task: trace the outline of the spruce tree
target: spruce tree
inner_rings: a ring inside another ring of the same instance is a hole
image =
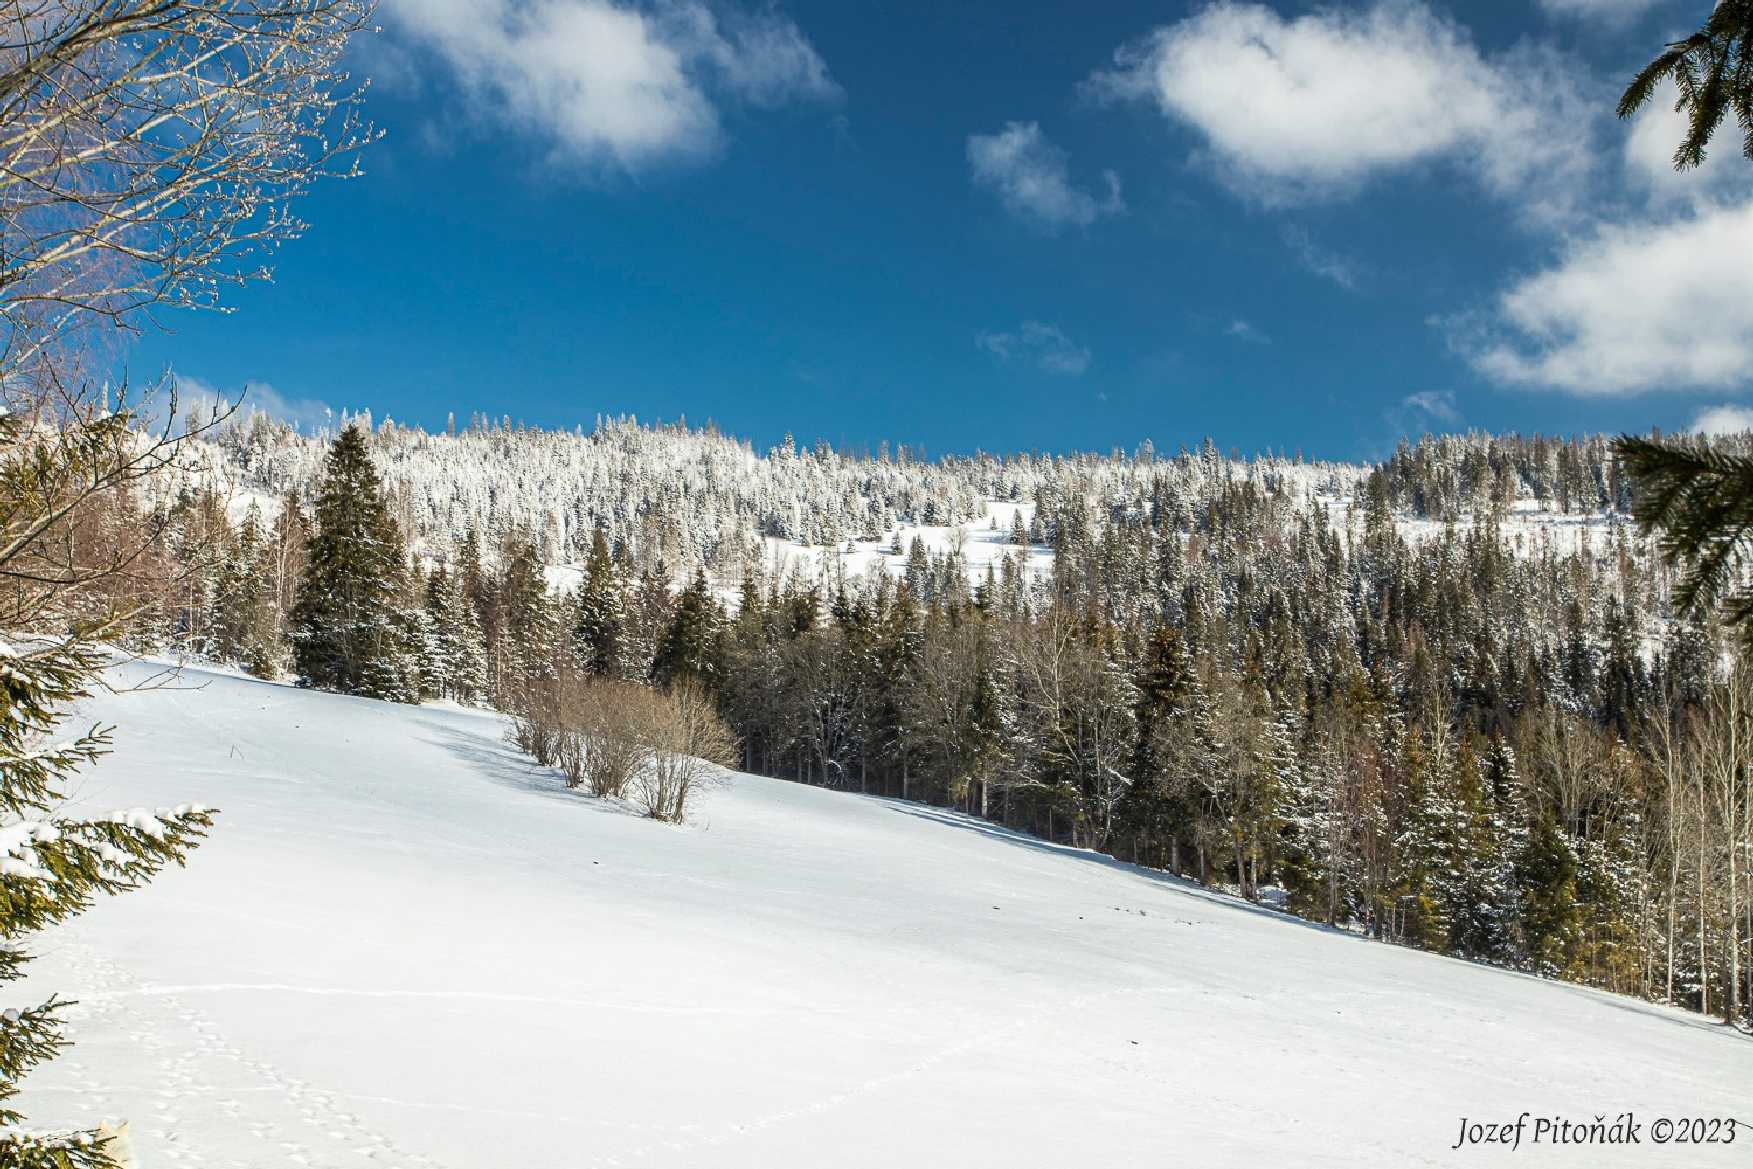
[[[691,680],[711,688],[719,682],[717,624],[717,609],[703,571],[697,571],[693,580],[678,598],[674,617],[658,647],[652,666],[653,681],[666,688],[681,680]]]
[[[1463,864],[1460,832],[1463,826],[1456,788],[1459,779],[1446,752],[1434,749],[1421,729],[1415,728],[1406,737],[1403,754],[1407,804],[1402,828],[1394,843],[1399,880],[1396,888],[1405,912],[1402,930],[1406,940],[1424,949],[1441,951],[1449,946],[1454,910],[1461,898],[1460,882]]]
[[[1743,643],[1753,647],[1753,588],[1747,585],[1744,571],[1749,537],[1753,535],[1753,457],[1724,453],[1700,439],[1642,439],[1624,435],[1614,442],[1614,451],[1635,482],[1637,491],[1634,513],[1643,534],[1656,534],[1661,555],[1670,566],[1683,570],[1673,596],[1682,615],[1703,616],[1720,607],[1727,623],[1741,631]]]
[[[504,568],[498,580],[498,609],[502,617],[505,654],[499,684],[502,696],[510,696],[530,680],[558,676],[565,656],[560,636],[559,615],[549,594],[540,551],[527,532],[520,532],[507,539],[502,554]]]
[[[478,621],[463,589],[462,578],[440,566],[428,577],[424,601],[426,620],[422,673],[432,697],[444,698],[467,704],[480,701],[486,694],[486,664],[484,644]]]
[[[1521,939],[1524,952],[1536,971],[1548,977],[1562,977],[1569,972],[1573,954],[1582,928],[1582,915],[1577,899],[1578,864],[1574,844],[1549,810],[1535,818],[1515,865]]]
[[[1663,52],[1635,76],[1619,100],[1617,116],[1628,119],[1651,99],[1662,82],[1672,80],[1680,93],[1676,109],[1687,116],[1687,130],[1674,155],[1674,166],[1678,171],[1702,165],[1708,143],[1731,111],[1743,135],[1742,154],[1753,160],[1753,0],[1718,0],[1703,26],[1687,38],[1668,44]]]
[[[292,623],[295,667],[302,685],[345,693],[400,700],[410,699],[403,674],[404,627],[398,616],[403,557],[401,537],[389,512],[378,475],[371,463],[366,436],[358,425],[345,427],[331,445],[321,489],[314,506],[315,529]]]
[[[48,811],[60,804],[75,772],[107,752],[108,731],[96,727],[68,741],[45,747],[48,737],[64,720],[66,706],[89,695],[103,659],[70,638],[36,649],[0,644],[0,810],[6,820],[0,838],[0,982],[21,979],[29,956],[20,948],[25,937],[86,910],[98,893],[113,894],[137,888],[164,864],[178,863],[211,824],[211,812],[196,805],[154,812],[139,809],[102,818],[81,820],[53,818]],[[19,1126],[23,1116],[8,1105],[25,1073],[65,1048],[58,1015],[69,1002],[53,996],[35,1008],[8,1012],[0,1025],[0,1125]],[[0,1139],[0,1164],[19,1169],[95,1169],[112,1164],[89,1131],[30,1134],[15,1128]]]
[[[623,649],[625,609],[622,587],[603,532],[598,528],[594,533],[577,604],[577,620],[574,634],[579,661],[587,673],[604,676],[622,676],[625,666]]]
[[[1182,785],[1176,781],[1175,766],[1185,754],[1189,694],[1196,682],[1178,630],[1160,625],[1150,636],[1137,686],[1139,695],[1135,719],[1137,736],[1129,767],[1132,782],[1118,811],[1121,824],[1132,833],[1134,857],[1155,867],[1172,868],[1178,863],[1177,835],[1189,817]]]
[[[134,890],[164,865],[179,862],[211,825],[211,811],[195,806],[153,812],[141,809],[87,819],[56,817],[77,771],[107,752],[109,732],[100,726],[69,736],[56,734],[67,718],[67,708],[95,690],[105,659],[98,642],[124,629],[145,607],[132,595],[119,606],[90,603],[113,569],[99,568],[59,572],[38,588],[20,589],[20,580],[41,581],[66,527],[54,522],[54,508],[74,508],[135,478],[139,447],[123,413],[67,422],[64,432],[52,435],[15,415],[0,417],[0,626],[9,636],[0,640],[0,983],[20,979],[30,958],[24,948],[28,936],[86,910],[96,895]],[[68,1001],[53,996],[38,1006],[4,1013],[0,1025],[0,1163],[12,1169],[106,1169],[114,1164],[92,1131],[26,1132],[11,1102],[24,1075],[65,1048],[58,1015]],[[156,535],[133,539],[133,552],[154,541]],[[150,462],[175,442],[148,450]],[[66,630],[53,638],[40,635],[50,627]]]
[[[1514,883],[1510,853],[1513,837],[1506,808],[1520,807],[1507,792],[1513,766],[1500,742],[1491,744],[1482,760],[1471,736],[1463,739],[1456,760],[1456,791],[1462,819],[1461,879],[1450,912],[1451,930],[1450,949],[1464,956],[1502,962],[1509,957],[1511,912],[1514,902]]]
[[[271,562],[258,508],[252,503],[237,533],[235,541],[220,573],[220,604],[216,607],[215,624],[221,656],[238,662],[258,677],[274,677],[282,661]]]

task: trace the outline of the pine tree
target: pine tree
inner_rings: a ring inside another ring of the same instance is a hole
[[[626,617],[623,590],[603,532],[598,528],[593,534],[591,547],[577,601],[577,620],[574,633],[578,658],[587,673],[618,678],[625,673],[623,638]]]
[[[487,671],[484,645],[479,623],[463,589],[462,578],[440,566],[428,578],[424,601],[427,618],[422,671],[432,697],[446,698],[468,705],[481,701],[487,694]]]
[[[916,534],[910,543],[906,561],[905,578],[908,587],[915,596],[929,600],[928,582],[930,563],[928,553],[923,539]]]
[[[1652,98],[1663,80],[1672,80],[1679,90],[1679,110],[1687,114],[1687,130],[1673,156],[1677,171],[1702,165],[1709,141],[1732,110],[1743,133],[1742,154],[1753,160],[1753,0],[1718,0],[1704,24],[1691,36],[1668,45],[1663,52],[1635,76],[1619,100],[1617,111],[1619,118],[1630,118]]]
[[[238,661],[250,672],[261,677],[273,677],[281,666],[281,643],[270,548],[263,533],[259,509],[251,503],[220,573],[221,602],[217,607],[215,622],[220,654],[225,659]]]
[[[520,533],[508,539],[503,554],[504,568],[499,578],[497,608],[501,615],[505,652],[499,685],[502,696],[510,696],[527,681],[557,677],[570,660],[570,650],[561,634],[561,613],[549,594],[540,551],[528,533]]]
[[[403,569],[401,537],[388,511],[378,475],[371,463],[366,436],[358,426],[348,426],[337,436],[329,452],[322,489],[314,504],[315,532],[292,621],[295,667],[303,685],[346,693],[401,700],[409,699],[402,667],[406,647],[398,600]]]
[[[1196,681],[1178,630],[1161,625],[1151,634],[1137,687],[1136,740],[1129,766],[1132,782],[1118,810],[1121,825],[1134,836],[1133,849],[1138,859],[1162,868],[1177,868],[1179,831],[1189,818],[1184,785],[1177,781],[1175,769],[1186,748],[1186,735],[1190,728],[1188,702]]]
[[[65,717],[65,707],[88,696],[103,659],[71,640],[25,651],[0,643],[0,809],[7,821],[0,838],[0,982],[22,979],[28,958],[19,945],[25,937],[86,910],[97,893],[113,894],[136,888],[166,863],[178,863],[211,824],[211,812],[196,805],[153,813],[142,809],[94,820],[56,819],[47,813],[61,802],[74,772],[107,752],[108,734],[100,728],[49,747],[43,743]],[[0,1125],[17,1126],[23,1117],[8,1104],[28,1070],[54,1057],[64,1046],[58,1015],[67,1001],[52,997],[37,1007],[8,1013],[0,1028]],[[0,1149],[0,1165],[49,1169],[87,1169],[110,1164],[89,1133],[25,1135],[8,1135]]]
[[[222,660],[230,657],[222,628],[227,607],[224,592],[226,566],[233,553],[232,534],[221,498],[212,490],[181,490],[170,511],[170,540],[175,560],[186,566],[179,584],[182,601],[175,631],[176,642],[185,653]]]
[[[1551,978],[1568,974],[1582,925],[1577,898],[1578,867],[1575,848],[1551,811],[1536,817],[1514,866],[1519,906],[1519,925],[1523,950],[1536,971]]]
[[[1464,820],[1456,793],[1456,772],[1445,750],[1429,742],[1422,730],[1416,729],[1406,736],[1404,755],[1408,807],[1402,828],[1394,844],[1399,876],[1398,890],[1404,915],[1402,936],[1421,948],[1440,951],[1449,947],[1455,907],[1462,902],[1462,831]]]
[[[1702,439],[1658,440],[1622,436],[1614,443],[1614,451],[1636,482],[1635,516],[1644,535],[1659,533],[1659,548],[1664,561],[1683,570],[1673,595],[1682,615],[1700,616],[1720,607],[1728,624],[1739,629],[1746,644],[1753,645],[1753,591],[1740,571],[1745,536],[1753,525],[1753,457],[1714,450]],[[1717,13],[1739,8],[1742,19],[1753,23],[1753,0],[1738,0],[1718,6]]]
[[[1509,792],[1514,767],[1500,741],[1492,743],[1482,759],[1471,736],[1463,739],[1456,758],[1456,790],[1461,820],[1461,876],[1450,911],[1450,949],[1464,956],[1505,962],[1510,956],[1515,889],[1511,860],[1514,837],[1510,822],[1518,806]]]
[[[693,580],[678,598],[674,616],[658,647],[652,665],[652,678],[659,686],[668,687],[680,681],[692,680],[712,689],[720,680],[717,631],[718,612],[703,571],[697,571]]]
[[[211,825],[211,811],[195,806],[154,812],[136,810],[88,820],[56,817],[76,772],[105,753],[110,739],[102,727],[68,737],[56,736],[71,704],[91,695],[107,658],[97,643],[123,629],[144,607],[137,596],[125,596],[118,605],[91,604],[90,592],[113,576],[113,567],[79,568],[44,579],[66,526],[52,522],[56,508],[76,523],[88,504],[136,478],[141,449],[123,413],[73,419],[54,435],[16,415],[0,417],[0,610],[0,629],[33,631],[25,640],[0,640],[0,983],[20,980],[30,959],[23,946],[30,935],[85,911],[96,896],[135,889],[166,864],[179,862]],[[91,1132],[27,1133],[12,1103],[24,1075],[65,1048],[58,1015],[67,1002],[55,996],[35,1007],[6,1011],[0,1022],[0,1160],[9,1169],[107,1169],[114,1163]],[[158,538],[152,531],[106,553],[123,565]],[[174,442],[147,449],[147,465],[162,452],[174,450]],[[48,627],[67,630],[53,639],[40,636]],[[20,589],[20,580],[38,581],[36,588]]]

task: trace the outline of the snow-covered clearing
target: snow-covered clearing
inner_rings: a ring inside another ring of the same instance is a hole
[[[977,586],[1007,560],[1015,561],[1027,580],[1050,578],[1054,558],[1051,548],[1043,545],[1018,546],[1012,539],[1012,521],[1019,516],[1026,527],[1036,510],[1034,504],[985,500],[980,522],[956,526],[899,525],[878,541],[852,540],[839,547],[815,547],[773,537],[764,537],[765,565],[773,574],[796,573],[806,579],[833,580],[871,575],[880,568],[898,579],[906,574],[909,548],[917,538],[931,556],[961,555],[970,582]]]
[[[1496,1121],[1521,1114],[1752,1117],[1753,1042],[1681,1012],[1358,940],[1276,916],[1086,853],[1041,844],[944,811],[739,775],[706,796],[691,827],[670,828],[571,793],[501,743],[497,719],[458,710],[398,707],[189,670],[181,687],[93,701],[89,714],[119,724],[117,754],[84,775],[77,801],[94,808],[200,800],[223,809],[218,830],[189,865],[44,937],[34,979],[12,1001],[59,991],[83,1000],[69,1015],[76,1049],[29,1079],[21,1105],[36,1125],[129,1116],[145,1166],[747,1167],[1386,1166],[1486,1164],[1672,1166],[1747,1164],[1747,1143],[1726,1149],[1451,1149],[1463,1116]]]

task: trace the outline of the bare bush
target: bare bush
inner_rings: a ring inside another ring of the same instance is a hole
[[[521,687],[514,699],[512,721],[507,737],[513,744],[545,766],[555,766],[565,774],[570,788],[587,788],[594,796],[612,798],[624,796],[633,778],[650,755],[653,730],[663,697],[645,686],[617,680],[570,674],[559,677],[534,680]]]
[[[739,740],[719,714],[707,693],[691,683],[681,683],[660,698],[651,735],[651,758],[634,785],[638,804],[651,818],[674,823],[683,821],[690,797],[722,768],[734,765],[740,749]]]
[[[529,682],[516,696],[508,740],[545,766],[559,767],[571,788],[585,788],[600,798],[629,798],[650,818],[677,823],[684,818],[690,797],[722,767],[735,765],[740,743],[705,692],[690,682],[664,693],[633,682],[569,675]]]
[[[568,696],[565,692],[569,679],[545,679],[523,686],[515,695],[511,703],[512,722],[507,732],[507,740],[544,766],[556,766],[560,761],[560,740],[565,730]]]
[[[577,737],[581,746],[582,777],[594,796],[621,799],[652,754],[653,729],[658,723],[662,696],[649,688],[630,682],[598,679],[590,686]]]

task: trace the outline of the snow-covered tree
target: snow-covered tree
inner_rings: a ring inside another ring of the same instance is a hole
[[[392,519],[361,428],[349,425],[333,440],[322,488],[314,503],[315,528],[292,622],[295,669],[304,685],[347,693],[395,699],[409,699],[403,667],[408,648],[398,616],[403,560],[401,538]]]

